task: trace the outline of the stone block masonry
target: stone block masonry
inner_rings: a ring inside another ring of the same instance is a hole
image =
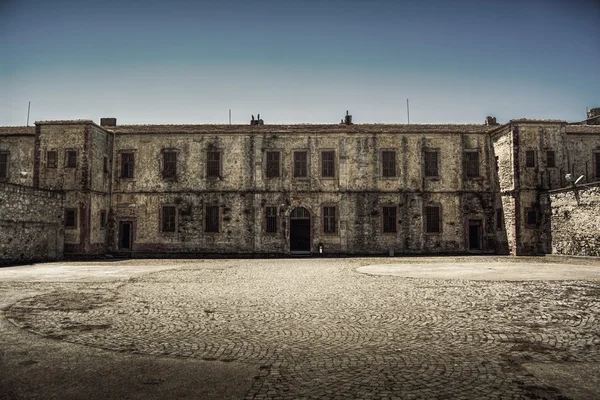
[[[63,204],[64,197],[63,192],[43,190],[6,183],[0,183],[0,265],[25,262],[54,260],[62,258],[64,249]]]

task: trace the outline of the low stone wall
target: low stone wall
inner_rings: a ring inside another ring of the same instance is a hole
[[[0,183],[0,265],[36,261],[44,261],[62,259],[64,250],[64,243],[63,204],[64,196],[61,192],[41,190],[23,186],[5,183]]]
[[[583,187],[563,189],[549,192],[552,211],[551,224],[552,246],[552,253],[557,254],[587,256],[600,256],[600,182],[596,182]]]

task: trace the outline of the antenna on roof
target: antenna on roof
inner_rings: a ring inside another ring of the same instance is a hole
[[[407,97],[407,118],[408,124],[410,124],[410,120],[409,107],[409,100]]]
[[[30,109],[30,107],[31,101],[29,101],[28,106],[27,121],[27,126],[29,126]]]
[[[231,125],[231,109],[229,109],[229,125]]]

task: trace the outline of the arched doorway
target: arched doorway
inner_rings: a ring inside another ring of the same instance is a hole
[[[310,253],[311,246],[310,245],[310,214],[308,210],[302,207],[297,207],[290,213],[290,252],[294,254],[306,254]]]

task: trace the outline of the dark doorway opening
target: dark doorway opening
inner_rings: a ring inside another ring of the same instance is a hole
[[[468,240],[469,250],[482,250],[482,220],[469,220],[468,234],[469,234]]]
[[[290,215],[290,251],[294,254],[309,254],[311,249],[310,242],[310,213],[304,207],[295,208]]]
[[[119,224],[119,250],[131,250],[132,246],[132,222],[128,221],[121,221]]]

